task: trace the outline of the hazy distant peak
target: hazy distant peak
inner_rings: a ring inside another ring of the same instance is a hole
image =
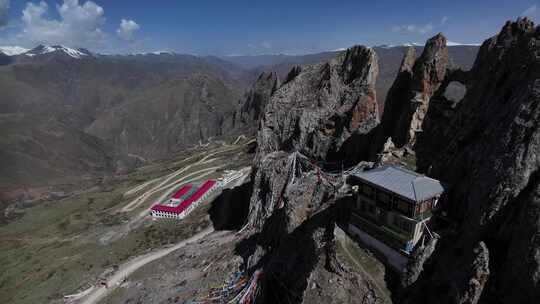
[[[401,46],[403,46],[407,47],[420,46],[424,46],[424,44],[416,42],[409,42],[411,43],[406,43]]]
[[[20,55],[30,50],[28,49],[17,46],[0,46],[0,52],[4,53],[6,55],[11,56]]]
[[[408,42],[410,43],[405,43],[400,45],[386,44],[376,46],[374,47],[379,48],[388,49],[398,47],[422,47],[425,45],[424,44],[416,42]],[[479,46],[482,44],[471,43],[469,44],[450,41],[447,41],[447,46]]]
[[[84,49],[76,49],[63,46],[59,45],[47,46],[49,45],[40,45],[35,48],[31,50],[24,53],[26,55],[30,57],[52,53],[62,53],[67,55],[73,58],[78,59],[82,58],[86,56],[91,56],[92,54],[88,50]]]
[[[125,55],[132,56],[138,56],[155,55],[174,55],[178,54],[172,51],[154,51],[150,52],[141,52],[129,53]]]

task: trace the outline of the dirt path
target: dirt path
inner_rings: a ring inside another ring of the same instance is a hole
[[[215,158],[209,160],[203,159],[198,162],[189,165],[180,169],[169,175],[162,181],[158,184],[145,192],[129,203],[120,210],[122,212],[128,212],[133,210],[137,207],[152,195],[157,192],[169,187],[170,186],[166,184],[169,182],[175,177],[183,173],[192,167],[198,165],[206,164],[211,162],[215,160]]]
[[[107,281],[108,288],[100,286],[93,289],[78,302],[81,304],[93,304],[97,303],[116,288],[131,274],[143,266],[151,262],[161,258],[193,242],[195,242],[207,236],[214,231],[212,227],[209,227],[188,239],[182,241],[170,247],[164,248],[132,259],[121,265],[117,271]]]
[[[127,191],[122,195],[127,196],[134,194],[139,191],[143,189],[149,185],[159,180],[161,178],[156,178],[139,185]]]
[[[126,235],[131,231],[136,228],[149,216],[149,212],[150,208],[146,208],[134,217],[127,223],[123,224],[120,228],[115,230],[111,230],[103,235],[98,239],[101,244],[107,244],[118,240]],[[216,171],[214,167],[210,171],[211,167],[204,170],[200,170],[200,172],[205,172],[188,180],[180,180],[184,183],[187,183],[198,180]],[[178,186],[175,183],[159,200],[165,199],[162,197],[166,197]]]
[[[242,139],[246,139],[246,136],[242,134],[243,135],[239,135],[235,141],[234,140],[233,145],[235,145]]]
[[[120,212],[128,212],[133,210],[139,206],[143,202],[156,192],[163,190],[163,188],[167,188],[166,184],[170,181],[175,177],[183,173],[191,168],[191,167],[199,165],[207,164],[218,159],[216,158],[209,158],[217,154],[230,151],[240,148],[236,146],[235,147],[219,148],[212,151],[204,156],[203,158],[196,162],[186,166],[170,174],[165,176],[165,179],[133,200],[121,209]],[[141,185],[137,186],[124,194],[131,194],[139,191],[143,189],[151,183],[147,182]],[[200,154],[196,155],[199,156]]]
[[[153,189],[161,187],[165,183],[176,176],[184,172],[188,169],[195,165],[208,163],[216,159],[209,159],[210,157],[220,153],[231,151],[237,149],[250,143],[251,141],[240,146],[236,146],[239,141],[246,136],[240,135],[234,143],[232,147],[228,146],[216,148],[214,150],[206,151],[205,152],[193,155],[173,164],[176,165],[187,162],[189,160],[198,157],[202,154],[206,154],[203,158],[196,162],[192,164],[182,168],[163,177],[158,178],[145,182],[130,189],[124,193],[124,196],[128,196],[136,193],[142,190],[151,184],[158,181],[160,179],[165,177],[164,181],[146,192],[154,190]],[[125,208],[131,208],[131,204],[137,204],[136,199],[124,207],[122,210]]]

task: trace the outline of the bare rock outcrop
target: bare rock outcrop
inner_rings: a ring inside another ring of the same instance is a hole
[[[360,276],[345,270],[336,256],[336,247],[334,235],[335,223],[340,219],[338,210],[343,202],[337,191],[342,182],[338,177],[334,179],[324,175],[304,157],[297,153],[278,152],[270,152],[262,158],[253,179],[254,184],[246,230],[251,236],[244,241],[245,246],[243,250],[247,268],[252,270],[262,269],[264,276],[261,285],[261,291],[256,302],[267,303],[374,303],[377,296],[370,288],[369,283]]]
[[[280,81],[278,75],[274,72],[262,72],[259,76],[252,88],[247,94],[244,101],[233,115],[233,128],[239,128],[243,130],[249,130],[252,134],[256,132],[260,118],[264,111],[264,109],[273,93],[280,87]]]
[[[339,214],[338,209],[343,199],[338,191],[344,180],[326,174],[315,164],[315,160],[328,160],[339,153],[354,136],[366,135],[378,122],[378,110],[375,93],[375,81],[377,74],[377,57],[373,50],[357,45],[327,62],[293,69],[282,86],[274,92],[265,108],[258,132],[258,146],[252,176],[253,186],[245,231],[250,235],[244,242],[245,262],[248,269],[263,269],[262,291],[256,301],[264,303],[309,303],[313,302],[336,303],[357,299],[354,303],[373,303],[375,298],[362,278],[344,270],[335,254],[334,228]]]
[[[404,57],[396,79],[387,96],[381,125],[376,145],[377,150],[390,136],[398,149],[405,146],[413,147],[418,134],[422,131],[422,125],[430,104],[431,98],[443,82],[450,64],[446,39],[441,33],[428,40],[421,56],[416,60],[415,48],[409,48]]]
[[[372,128],[378,124],[378,111],[376,99],[375,82],[378,71],[377,55],[372,49],[356,45],[327,62],[302,67],[301,71],[290,72],[295,76],[277,90],[272,96],[262,117],[258,137],[258,156],[261,157],[273,151],[299,151],[309,157],[320,160],[325,160],[334,155],[340,153],[344,143],[356,134],[367,134]]]
[[[389,90],[385,103],[384,110],[378,132],[376,149],[375,153],[379,152],[381,144],[385,143],[389,138],[400,141],[400,146],[404,146],[406,132],[402,130],[410,127],[402,124],[406,123],[406,119],[401,117],[409,114],[411,106],[409,99],[413,76],[413,68],[416,61],[416,51],[414,47],[409,47],[404,56],[399,70],[395,80]]]
[[[406,303],[536,303],[540,297],[540,167],[540,29],[527,19],[518,19],[517,22],[508,22],[498,35],[484,42],[474,66],[470,73],[453,75],[466,84],[466,94],[458,104],[443,99],[439,105],[428,109],[424,131],[417,141],[416,148],[419,169],[453,185],[439,203],[457,227],[453,233],[443,237],[418,278],[400,297]]]

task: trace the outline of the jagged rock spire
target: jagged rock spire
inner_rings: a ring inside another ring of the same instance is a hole
[[[376,53],[373,49],[361,46],[355,46],[340,54],[328,62],[305,66],[300,69],[296,68],[291,71],[288,81],[273,94],[262,117],[258,137],[258,155],[263,155],[275,151],[290,151],[299,150],[311,158],[327,160],[327,156],[340,150],[343,143],[349,139],[354,132],[368,133],[378,122],[378,111],[375,88],[375,82],[378,72],[378,62]]]
[[[381,148],[384,143],[390,136],[398,148],[406,146],[412,147],[416,141],[417,134],[422,131],[422,126],[426,112],[428,111],[430,100],[445,78],[450,61],[448,53],[446,38],[440,33],[428,40],[421,56],[417,60],[414,48],[408,48],[405,54],[396,79],[389,92],[385,104],[385,108],[379,133],[377,137],[377,149]]]
[[[537,239],[540,232],[540,127],[540,66],[538,58],[540,51],[540,29],[525,17],[513,22],[506,23],[499,34],[483,42],[474,66],[467,76],[467,92],[456,108],[449,111],[447,120],[439,120],[440,113],[432,107],[425,120],[430,121],[416,145],[417,164],[421,170],[429,170],[433,176],[452,185],[439,204],[456,225],[456,236],[442,238],[430,259],[433,263],[428,266],[415,283],[399,296],[403,303],[431,303],[445,301],[460,303],[536,303],[540,297],[540,244]]]
[[[244,127],[251,128],[250,132],[255,133],[254,127],[255,128],[272,94],[279,88],[280,84],[279,77],[276,72],[271,71],[267,72],[262,72],[259,76],[252,88],[247,94],[244,101],[234,115],[233,120],[233,128],[238,127]]]

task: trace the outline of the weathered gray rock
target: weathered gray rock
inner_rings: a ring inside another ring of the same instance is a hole
[[[270,153],[262,158],[258,163],[256,172],[253,179],[254,183],[250,206],[248,222],[251,228],[262,230],[268,219],[278,210],[286,210],[287,218],[287,225],[279,227],[289,233],[307,219],[312,212],[323,209],[333,195],[335,185],[326,178],[322,178],[313,165],[309,165],[309,160],[296,153],[288,153],[279,151]]]
[[[375,82],[378,71],[377,56],[372,49],[360,46],[356,46],[340,54],[335,58],[325,63],[304,66],[298,74],[278,89],[272,96],[262,117],[261,124],[258,134],[258,159],[273,151],[300,151],[308,157],[321,160],[327,159],[330,155],[339,153],[344,143],[355,134],[367,134],[378,122],[378,112],[375,89]]]
[[[457,76],[466,84],[467,90],[465,97],[452,110],[448,100],[428,110],[423,134],[418,139],[416,150],[419,168],[452,185],[440,204],[457,225],[457,233],[442,238],[432,257],[433,263],[426,268],[415,283],[408,290],[404,303],[536,303],[540,297],[540,173],[540,29],[527,19],[518,19],[517,23],[509,21],[498,35],[484,42],[474,66],[468,75]],[[483,261],[487,261],[489,251],[489,270]]]
[[[459,257],[454,263],[447,263],[444,268],[440,268],[432,275],[438,275],[437,279],[433,278],[429,284],[422,276],[426,272],[433,270],[429,268],[420,274],[420,279],[412,284],[407,293],[400,295],[396,297],[399,303],[446,303],[473,304],[478,302],[487,283],[490,273],[490,256],[489,251],[485,243],[481,242],[472,246],[470,250],[459,253]],[[454,256],[457,252],[453,252]]]
[[[273,94],[262,117],[258,134],[258,147],[252,178],[253,186],[246,229],[251,236],[247,242],[252,244],[246,258],[249,269],[263,268],[265,275],[257,302],[268,303],[284,302],[289,303],[315,302],[326,303],[338,302],[355,297],[360,304],[369,290],[352,278],[340,284],[349,287],[345,291],[329,300],[330,296],[335,294],[336,283],[323,284],[327,287],[317,293],[307,291],[310,277],[330,278],[327,282],[337,282],[334,278],[339,275],[346,275],[335,255],[334,229],[339,188],[344,181],[325,174],[313,163],[313,159],[326,160],[337,154],[354,135],[366,134],[378,123],[377,106],[374,87],[377,73],[377,59],[373,50],[363,47],[353,47],[328,62],[296,68],[290,72],[286,82]]]
[[[280,85],[280,81],[278,75],[274,72],[262,72],[250,91],[248,92],[244,102],[241,104],[239,109],[234,113],[233,122],[233,128],[238,128],[251,133],[255,133],[257,129],[259,121],[270,98]]]
[[[439,88],[445,78],[450,61],[446,44],[446,39],[442,34],[438,34],[427,41],[426,45],[421,56],[416,61],[414,48],[409,48],[404,57],[401,67],[394,83],[388,94],[385,104],[385,108],[380,129],[378,136],[377,145],[382,145],[390,136],[397,148],[414,145],[418,133],[422,131],[422,127],[425,115],[428,110],[432,96]]]
[[[291,81],[299,75],[302,70],[301,66],[297,66],[299,65],[292,67],[288,74],[287,75],[285,79],[284,83],[287,83]]]
[[[425,245],[417,248],[413,253],[400,279],[401,279],[399,288],[406,288],[412,285],[418,278],[424,269],[424,266],[428,261],[431,256],[435,250],[439,239],[438,237],[434,237],[429,240]]]
[[[264,303],[375,303],[376,295],[362,277],[344,270],[336,256],[334,229],[337,220],[340,197],[337,190],[341,184],[340,180],[323,176],[309,161],[296,153],[291,154],[281,151],[266,154],[259,163],[253,180],[254,184],[246,231],[252,236],[245,242],[253,244],[246,258],[248,269],[262,269],[265,275],[261,285],[261,292],[256,302]],[[315,292],[310,289],[309,282],[317,282],[319,287]]]
[[[381,145],[387,142],[388,138],[392,138],[392,142],[397,139],[400,143],[400,146],[404,146],[405,136],[409,127],[408,125],[402,125],[407,121],[404,117],[410,110],[410,92],[412,84],[414,64],[416,60],[416,53],[415,48],[409,47],[404,56],[398,73],[394,82],[389,90],[385,103],[384,110],[378,130],[377,139],[374,154],[380,152]]]

